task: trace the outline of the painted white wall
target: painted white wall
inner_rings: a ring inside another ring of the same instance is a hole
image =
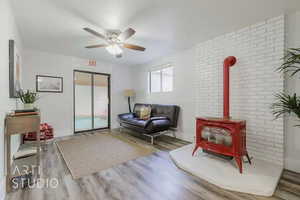
[[[295,171],[300,173],[300,128],[294,126],[300,123],[295,117],[291,116],[290,117],[286,117],[285,122],[285,138],[286,142],[285,151],[285,167],[290,170]],[[287,24],[286,29],[287,37],[287,47],[292,48],[300,48],[300,11],[296,13],[287,16]],[[298,97],[300,94],[300,76],[299,72],[296,76],[292,77],[286,77],[286,92],[290,94],[297,93]]]
[[[194,101],[195,96],[194,85],[195,77],[194,68],[196,60],[195,57],[195,50],[196,49],[192,48],[171,56],[165,57],[145,65],[141,65],[132,67],[132,73],[134,77],[134,88],[136,91],[136,96],[134,99],[134,103],[149,103],[168,104],[172,104],[179,105],[181,109],[178,122],[178,131],[175,133],[178,137],[186,140],[193,141],[195,129],[194,130],[195,124],[195,99]],[[171,92],[162,93],[164,92],[156,93],[148,93],[148,80],[147,75],[150,70],[161,68],[159,67],[163,65],[170,63],[174,68],[174,77],[173,82],[174,90]]]
[[[222,87],[223,83],[222,76],[223,73],[222,68],[223,59],[227,56],[235,54],[238,58],[238,66],[232,70],[232,82],[237,83],[232,88],[233,97],[231,99],[235,106],[231,106],[231,113],[233,117],[240,117],[247,120],[248,134],[248,149],[255,158],[264,160],[283,165],[283,120],[273,121],[273,117],[269,108],[273,101],[273,94],[277,91],[283,90],[283,78],[274,72],[275,68],[280,65],[280,59],[283,55],[284,43],[284,23],[283,16],[279,17],[273,18],[215,38],[203,43],[198,44],[193,48],[183,51],[171,56],[161,58],[145,65],[141,65],[133,67],[133,72],[136,81],[134,85],[137,92],[135,102],[146,103],[177,104],[181,107],[181,112],[179,120],[179,130],[177,134],[178,137],[192,142],[195,134],[195,116],[222,116],[222,104],[223,106]],[[174,91],[169,93],[155,93],[151,94],[147,93],[147,71],[169,62],[174,66]],[[252,86],[250,87],[241,88],[246,83]],[[244,94],[245,99],[239,97],[238,94]],[[245,109],[245,105],[246,101],[249,108]],[[273,81],[278,84],[272,84]]]
[[[16,108],[16,100],[9,98],[9,56],[8,45],[10,39],[14,39],[21,52],[22,52],[22,43],[15,21],[14,16],[11,9],[10,0],[0,0],[0,22],[1,26],[0,37],[0,86],[1,84],[0,97],[1,101],[0,102],[0,146],[0,199],[4,199],[5,194],[5,190],[4,165],[4,136],[3,131],[5,113]],[[12,152],[15,152],[19,145],[18,137],[14,137],[13,146]]]
[[[117,120],[117,114],[127,112],[127,103],[125,98],[122,93],[124,89],[131,88],[131,75],[128,66],[120,66],[98,61],[96,67],[91,67],[87,66],[88,61],[84,59],[73,57],[30,50],[24,50],[24,67],[23,76],[24,88],[35,90],[36,75],[42,75],[59,76],[63,77],[64,87],[64,93],[40,93],[40,98],[36,105],[40,108],[41,111],[42,121],[51,124],[54,128],[55,137],[59,137],[73,134],[73,69],[98,72],[111,74],[111,115],[112,119],[111,122],[112,128],[118,127]]]

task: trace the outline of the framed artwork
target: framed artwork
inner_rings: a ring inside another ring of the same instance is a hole
[[[39,92],[45,92],[58,93],[62,93],[63,91],[63,78],[61,77],[49,76],[41,75],[37,75],[36,78],[36,91]]]
[[[20,54],[17,48],[14,40],[9,40],[9,97],[12,98],[17,98],[17,93],[21,88],[21,69],[22,71],[21,59]]]

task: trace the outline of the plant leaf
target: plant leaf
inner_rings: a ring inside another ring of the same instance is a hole
[[[284,59],[285,60],[283,64],[275,70],[277,71],[286,73],[291,72],[290,76],[293,76],[299,72],[300,72],[300,48],[291,48],[287,50],[284,57],[281,59]]]

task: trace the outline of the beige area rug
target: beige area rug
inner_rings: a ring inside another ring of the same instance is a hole
[[[97,134],[84,135],[80,136],[70,139],[58,141],[56,143],[58,147],[73,178],[76,179],[102,170],[107,169],[127,161],[135,159],[139,157],[146,156],[156,151],[154,148],[141,145],[117,136],[114,136],[108,133],[95,133]]]

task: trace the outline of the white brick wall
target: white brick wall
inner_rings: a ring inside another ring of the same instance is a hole
[[[223,116],[223,61],[226,56],[236,56],[238,60],[236,65],[231,68],[231,117],[238,118],[247,120],[247,148],[251,156],[278,164],[283,165],[284,146],[283,119],[274,120],[270,110],[270,106],[274,100],[274,94],[283,90],[283,77],[274,70],[280,65],[284,50],[284,16],[280,16],[242,29],[216,38],[197,45],[196,62],[196,88],[196,116]]]

